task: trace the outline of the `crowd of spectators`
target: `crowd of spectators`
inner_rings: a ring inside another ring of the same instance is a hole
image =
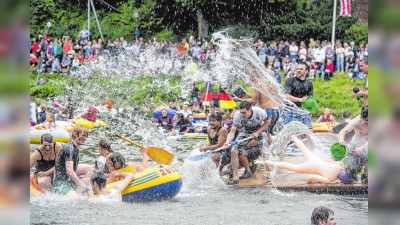
[[[120,55],[122,53],[131,55],[132,59],[145,64],[149,57],[164,60],[169,59],[172,63],[172,67],[175,67],[175,62],[180,62],[180,68],[183,69],[189,62],[194,61],[201,67],[211,68],[211,62],[216,58],[216,54],[218,47],[203,37],[196,38],[191,35],[189,39],[183,38],[181,42],[176,42],[160,40],[153,38],[145,42],[143,38],[131,41],[127,40],[123,37],[117,38],[113,41],[109,40],[105,44],[101,39],[89,41],[90,32],[84,27],[74,42],[69,36],[64,36],[60,39],[56,38],[52,39],[46,30],[44,36],[40,35],[36,38],[32,39],[31,48],[30,61],[31,69],[37,68],[38,73],[51,73],[59,72],[63,69],[68,72],[71,69],[76,70],[80,67],[91,63],[96,60],[99,56],[104,55],[108,57]],[[353,42],[347,43],[343,43],[338,39],[334,45],[326,41],[314,41],[311,37],[307,45],[302,40],[298,46],[296,42],[282,41],[278,43],[274,41],[270,42],[268,46],[260,39],[254,43],[254,48],[260,60],[267,67],[276,73],[277,80],[281,81],[283,77],[280,73],[281,70],[287,78],[293,76],[297,67],[300,62],[307,62],[310,66],[310,70],[309,79],[316,79],[320,77],[325,80],[330,80],[334,71],[347,72],[352,79],[356,77],[360,71],[359,61],[368,57],[368,44],[360,44],[358,49]]]
[[[261,62],[263,62],[269,69],[282,70],[287,77],[288,78],[294,75],[295,70],[300,62],[307,62],[310,66],[310,79],[321,78],[325,80],[330,80],[334,71],[347,72],[352,79],[356,77],[360,71],[359,61],[368,58],[368,44],[360,44],[358,49],[354,42],[347,43],[343,43],[338,39],[333,46],[329,41],[314,41],[314,39],[310,38],[307,46],[302,40],[298,46],[293,40],[290,44],[289,41],[280,41],[278,44],[274,41],[270,42],[268,48],[260,38],[254,45],[254,49],[256,50]]]

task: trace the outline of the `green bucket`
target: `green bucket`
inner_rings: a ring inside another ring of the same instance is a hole
[[[314,97],[312,96],[308,96],[305,98],[307,98],[305,102],[302,103],[302,108],[314,114],[314,113],[318,112],[319,108],[319,107]]]
[[[338,161],[342,159],[347,155],[348,151],[348,150],[347,146],[343,146],[338,143],[334,143],[331,148],[331,153],[335,160],[336,161]]]

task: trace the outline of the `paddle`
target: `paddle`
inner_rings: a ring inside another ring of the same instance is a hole
[[[173,159],[174,155],[163,149],[155,147],[149,147],[147,153],[150,158],[156,162],[163,165],[170,165]],[[126,141],[142,149],[144,147],[134,142],[129,139],[119,135],[117,135],[117,136]]]
[[[224,145],[223,147],[221,147],[212,151],[207,152],[202,154],[196,155],[189,158],[188,159],[188,160],[193,161],[199,161],[210,156],[210,155],[214,153],[222,150],[226,148],[225,147]],[[250,137],[237,141],[233,141],[229,144],[232,146],[244,141],[251,139],[253,138],[251,137]]]

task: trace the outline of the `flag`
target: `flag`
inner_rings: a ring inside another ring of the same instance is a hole
[[[206,93],[203,94],[201,100],[203,102],[207,102],[212,101],[212,95],[209,91],[207,94],[207,99],[206,97]]]
[[[224,92],[223,94],[221,91],[219,98],[220,96],[219,104],[220,108],[227,109],[231,109],[235,107],[236,105],[236,104],[229,95]]]
[[[340,16],[349,17],[351,17],[351,13],[350,0],[340,0],[340,6],[341,4],[340,11]]]

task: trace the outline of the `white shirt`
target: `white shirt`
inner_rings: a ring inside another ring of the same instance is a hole
[[[339,57],[344,57],[344,50],[341,46],[340,48],[337,48],[336,51],[336,55]]]
[[[98,196],[101,202],[105,203],[120,202],[122,201],[121,197],[117,190],[113,188],[113,189],[110,190],[110,194],[108,195],[100,195]]]
[[[290,45],[289,49],[290,55],[297,55],[298,49],[298,48],[299,47]]]
[[[316,50],[315,48],[314,54],[315,62],[320,62],[318,63],[322,62],[323,59],[324,61],[325,57],[325,51],[322,47],[321,49],[317,48]]]
[[[299,58],[301,59],[305,59],[306,57],[307,51],[304,47],[303,49],[300,49],[299,54]]]

